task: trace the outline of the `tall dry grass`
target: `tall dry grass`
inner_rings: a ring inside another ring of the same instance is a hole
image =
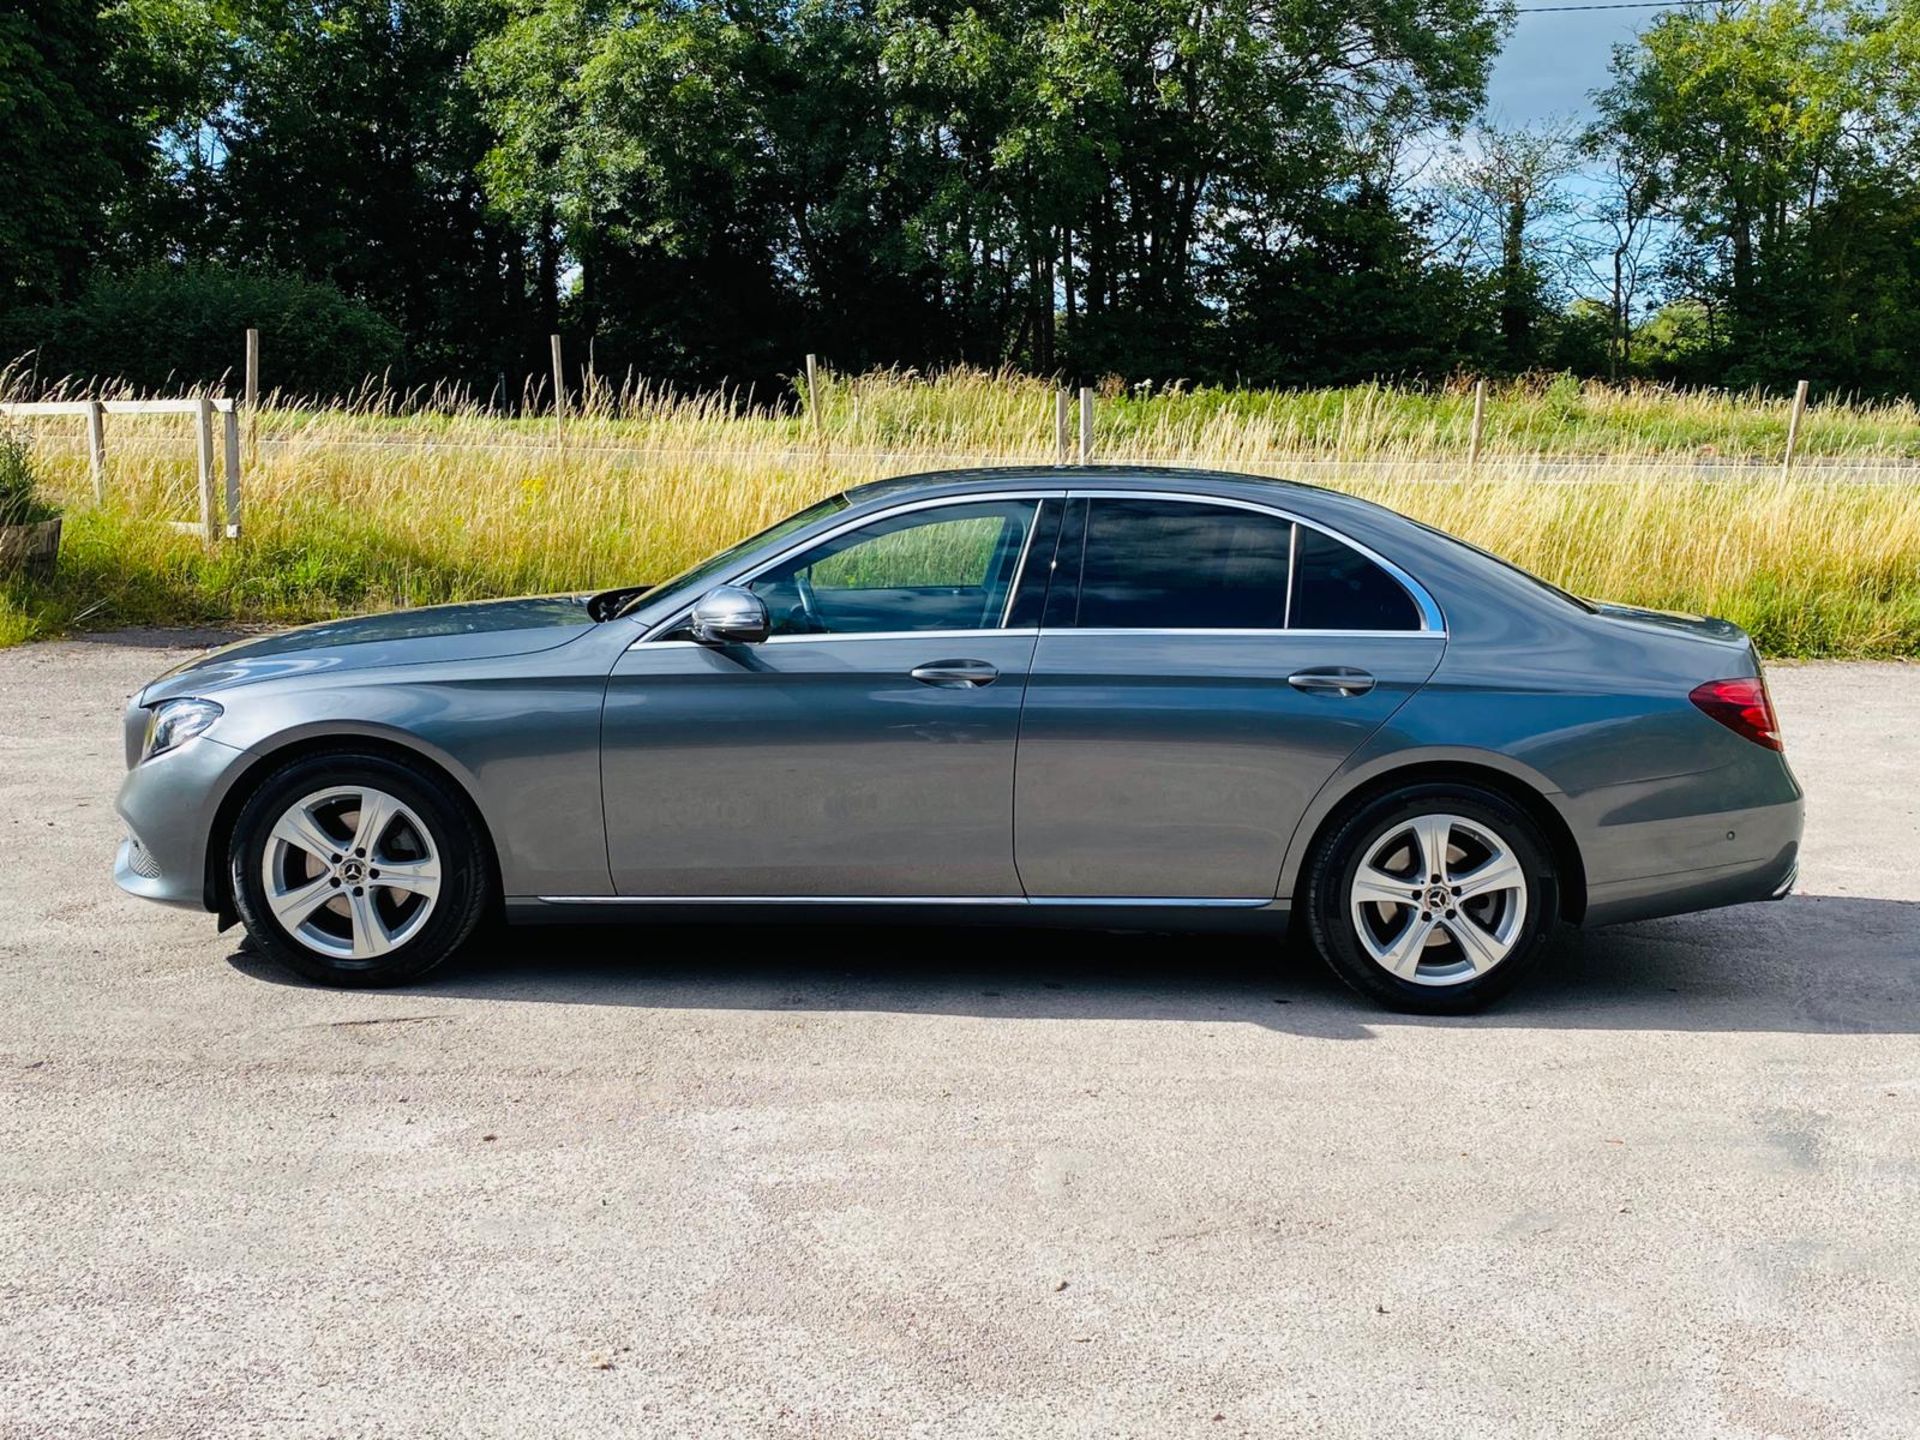
[[[657,579],[825,493],[886,475],[970,465],[1053,462],[1052,389],[1023,377],[963,372],[927,379],[895,373],[825,379],[813,409],[743,408],[743,397],[597,389],[570,419],[496,417],[473,405],[409,406],[383,396],[342,411],[278,405],[259,416],[257,455],[246,474],[244,539],[211,548],[151,522],[196,513],[191,436],[181,419],[110,421],[111,500],[94,507],[77,422],[36,424],[37,453],[54,489],[71,507],[63,575],[52,585],[0,589],[0,641],[81,625],[301,620],[357,609],[517,592],[579,589]],[[1920,469],[1920,416],[1911,405],[1829,406],[1811,412],[1801,435],[1807,463],[1783,480],[1776,461],[1786,430],[1786,401],[1553,383],[1507,388],[1496,396],[1479,465],[1464,463],[1472,401],[1467,387],[1428,391],[1108,393],[1096,408],[1095,459],[1212,467],[1305,479],[1372,498],[1492,550],[1578,593],[1726,616],[1748,627],[1772,655],[1920,654]]]

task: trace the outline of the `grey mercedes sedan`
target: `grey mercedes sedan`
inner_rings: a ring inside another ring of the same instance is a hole
[[[651,589],[447,606],[323,624],[224,648],[169,672],[136,695],[126,715],[118,884],[140,897],[210,910],[304,977],[350,986],[408,982],[447,957],[492,915],[515,921],[738,914],[1050,920],[1107,928],[1300,927],[1343,980],[1383,1004],[1425,1012],[1463,1012],[1506,992],[1536,961],[1557,924],[1595,925],[1782,896],[1794,879],[1803,810],[1753,644],[1731,623],[1582,601],[1457,540],[1366,501],[1307,486],[1227,474],[1117,467],[970,471],[894,479],[837,494]]]

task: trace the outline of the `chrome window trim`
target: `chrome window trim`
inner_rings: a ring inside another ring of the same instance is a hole
[[[1152,499],[1179,503],[1223,506],[1261,513],[1312,529],[1354,550],[1382,568],[1405,589],[1421,614],[1422,626],[1418,630],[1374,633],[1416,634],[1447,634],[1444,615],[1431,593],[1401,567],[1364,544],[1329,526],[1297,515],[1276,506],[1232,496],[1137,489],[1072,489],[1067,498],[1106,499]],[[1286,618],[1291,618],[1292,568],[1290,563]],[[1244,630],[1210,629],[1203,633],[1238,634],[1258,633]],[[1364,633],[1346,630],[1320,632],[1338,635]],[[1300,634],[1309,632],[1289,629],[1286,633]],[[1297,542],[1297,531],[1290,544]]]
[[[1374,629],[1264,628],[1235,629],[1211,627],[1062,627],[1044,631],[1045,636],[1052,638],[1074,634],[1120,636],[1202,636],[1276,638],[1298,637],[1315,638],[1339,637],[1377,639],[1446,639],[1446,632],[1423,629],[1378,630]]]
[[[1301,638],[1422,639],[1445,639],[1445,633],[1425,630],[1353,630],[1290,628],[1235,629],[1164,627],[1058,627],[1043,631],[1035,625],[1008,628],[927,630],[771,636],[760,645],[783,645],[880,641],[1030,637],[1043,634],[1055,638],[1075,635],[1141,637],[1168,636],[1204,636],[1270,639]],[[712,648],[695,641],[661,639],[649,643],[656,648]]]
[[[1290,539],[1289,585],[1284,619],[1291,619],[1294,561],[1299,526],[1304,526],[1349,547],[1381,567],[1405,589],[1421,614],[1422,626],[1415,630],[1263,629],[1223,629],[1059,627],[1050,632],[1039,626],[996,630],[868,632],[868,638],[884,638],[1043,633],[1134,634],[1170,634],[1342,636],[1375,638],[1448,635],[1444,614],[1426,587],[1393,561],[1337,529],[1270,504],[1232,496],[1143,489],[1061,488],[1034,489],[1022,487],[1004,491],[923,498],[860,516],[786,548],[761,563],[714,584],[745,584],[806,549],[865,525],[925,509],[1013,500],[1145,499],[1242,509],[1281,519],[1296,527]],[[650,628],[627,648],[645,644],[676,643],[658,639],[686,619],[692,603]],[[1037,506],[1007,603],[1017,594],[1039,515]],[[859,639],[860,635],[774,636],[764,643]]]
[[[923,498],[862,515],[788,547],[761,563],[741,571],[729,578],[715,581],[714,585],[744,585],[795,555],[865,525],[924,509],[1015,500],[1043,501],[1052,498],[1063,498],[1066,492],[1060,488],[1033,489],[1022,487],[1004,491]],[[654,637],[668,633],[691,613],[694,602],[650,628],[627,648],[654,642]],[[769,637],[789,640],[819,638],[848,639],[850,635],[815,637]],[[1020,576],[1016,572],[1014,588],[1009,592],[1009,601],[1017,591]],[[928,635],[936,632],[891,632],[896,634]],[[969,634],[1023,632],[969,631]],[[1027,539],[1029,545],[1034,525],[1030,524]],[[1037,523],[1039,508],[1037,503],[1033,519]]]
[[[762,645],[785,645],[827,642],[893,641],[912,639],[956,639],[1010,636],[1034,636],[1037,632],[1037,626],[1012,628],[988,628],[885,631],[784,635],[770,636]]]

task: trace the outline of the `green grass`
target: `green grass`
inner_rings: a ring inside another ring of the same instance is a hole
[[[1269,391],[1103,384],[1098,391],[1096,430],[1099,452],[1110,455],[1224,444],[1237,452],[1323,458],[1451,459],[1466,454],[1471,444],[1474,385],[1465,380],[1420,389],[1374,384],[1312,390]],[[1689,390],[1646,384],[1611,386],[1562,376],[1537,376],[1489,385],[1481,447],[1489,457],[1772,461],[1785,450],[1792,395]],[[822,430],[835,446],[999,451],[1012,444],[1052,452],[1052,383],[1019,375],[961,371],[923,379],[910,373],[823,374],[818,399]],[[630,445],[728,437],[747,446],[812,444],[815,422],[799,409],[741,417],[732,395],[674,401],[638,386],[623,393],[597,386],[592,401],[596,439]],[[1920,407],[1909,401],[1853,403],[1831,398],[1806,409],[1795,448],[1804,460],[1920,461]],[[386,396],[352,414],[290,405],[274,417],[279,434],[461,443],[474,440],[473,411],[413,408],[415,397]],[[500,439],[543,444],[551,433],[550,420],[486,421]]]
[[[193,516],[191,438],[178,421],[110,421],[110,503],[95,506],[76,427],[49,422],[38,429],[35,468],[68,515],[60,565],[52,580],[0,579],[0,644],[117,625],[277,625],[372,609],[505,594],[583,589],[656,580],[828,492],[883,475],[975,462],[1052,460],[1051,392],[1038,382],[968,373],[923,381],[895,374],[834,379],[823,389],[821,435],[806,416],[740,416],[716,401],[637,396],[556,428],[548,419],[277,411],[262,416],[260,461],[247,473],[244,539],[210,545],[158,522]],[[1266,396],[1224,392],[1111,398],[1098,409],[1097,455],[1308,477],[1377,500],[1475,542],[1583,595],[1725,616],[1744,626],[1772,656],[1920,656],[1920,482],[1884,467],[1920,450],[1920,420],[1910,406],[1839,408],[1808,423],[1808,448],[1833,462],[1783,481],[1775,465],[1706,478],[1694,468],[1701,453],[1764,455],[1785,403],[1757,416],[1744,398],[1543,386],[1506,391],[1493,408],[1501,427],[1473,471],[1459,460],[1472,395],[1369,389]],[[1538,469],[1541,454],[1596,456],[1577,473]]]

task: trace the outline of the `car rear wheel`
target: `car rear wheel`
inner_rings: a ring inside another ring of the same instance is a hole
[[[472,933],[491,895],[490,871],[483,840],[467,807],[435,780],[379,755],[327,754],[293,762],[271,777],[248,801],[236,824],[229,860],[235,906],[250,935],[267,954],[309,979],[328,984],[363,987],[396,984],[418,977],[446,958]]]
[[[1310,862],[1307,910],[1313,943],[1335,971],[1354,989],[1393,1008],[1423,1013],[1460,1013],[1479,1008],[1509,991],[1539,959],[1558,911],[1558,888],[1550,850],[1531,818],[1503,797],[1471,785],[1424,784],[1378,798],[1360,807],[1330,834]]]

